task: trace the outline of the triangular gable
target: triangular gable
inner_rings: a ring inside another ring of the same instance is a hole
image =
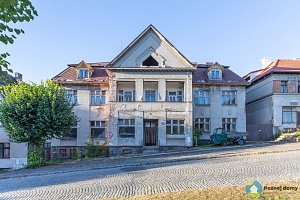
[[[112,60],[109,67],[116,68],[141,67],[143,61],[151,56],[158,62],[160,67],[169,67],[176,68],[178,67],[191,69],[195,69],[194,65],[173,46],[153,25],[150,25],[139,35],[118,55]]]
[[[214,63],[214,64],[207,68],[209,69],[206,70],[207,74],[211,69],[219,69],[223,71],[224,71],[224,67],[217,62]]]

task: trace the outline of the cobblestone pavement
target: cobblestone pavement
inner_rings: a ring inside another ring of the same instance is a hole
[[[87,170],[37,176],[31,176],[15,178],[8,178],[0,179],[0,199],[96,199],[101,198],[124,197],[135,195],[139,195],[202,188],[209,188],[218,186],[237,185],[244,185],[250,179],[255,179],[261,181],[300,180],[300,151],[286,151],[288,152],[264,154],[214,158],[208,159],[200,159],[180,160],[177,162],[165,162],[157,164],[150,164],[146,165]],[[265,147],[273,150],[291,147],[291,145],[283,146],[277,147]],[[167,159],[178,159],[185,156],[171,156]],[[249,152],[249,150],[238,150],[244,153]],[[190,157],[197,157],[196,153]]]

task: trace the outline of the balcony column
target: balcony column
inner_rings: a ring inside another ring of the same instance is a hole
[[[166,79],[159,79],[158,86],[158,96],[159,94],[158,98],[158,101],[166,101]]]
[[[136,79],[135,82],[135,89],[136,97],[136,101],[143,101],[143,89],[144,91],[143,87],[144,89],[143,84],[143,79]]]

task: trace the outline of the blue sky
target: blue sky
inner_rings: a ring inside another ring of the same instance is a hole
[[[66,67],[70,63],[78,63],[82,60],[89,62],[110,61],[129,43],[151,23],[180,51],[191,61],[202,63],[209,61],[217,61],[222,64],[229,65],[237,74],[242,75],[261,66],[260,61],[262,57],[281,58],[293,58],[300,57],[300,1],[294,0],[253,0],[249,1],[239,0],[228,0],[224,1],[210,0],[205,1],[195,0],[153,0],[149,1],[133,0],[81,0],[60,0],[42,1],[32,0],[39,14],[34,21],[17,25],[25,30],[25,35],[19,36],[14,45],[4,46],[4,51],[10,52],[11,56],[9,60],[13,69],[23,74],[24,80],[38,81],[52,78]]]

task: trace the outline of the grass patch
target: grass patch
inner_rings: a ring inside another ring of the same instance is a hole
[[[127,199],[134,200],[174,200],[178,199],[183,200],[224,200],[228,200],[253,199],[246,195],[245,189],[245,185],[241,186],[225,187],[221,187],[210,189],[204,189],[184,191],[176,192],[155,194],[153,195],[135,196],[127,198],[116,198],[119,200],[123,200]],[[262,187],[266,186],[270,186],[279,187],[279,186],[298,187],[298,191],[290,191],[264,190],[260,198],[253,198],[256,199],[261,199],[265,200],[269,199],[280,200],[278,199],[291,200],[300,200],[300,180],[296,181],[274,182],[262,183]]]
[[[298,137],[300,137],[300,131],[296,132],[295,136]]]

